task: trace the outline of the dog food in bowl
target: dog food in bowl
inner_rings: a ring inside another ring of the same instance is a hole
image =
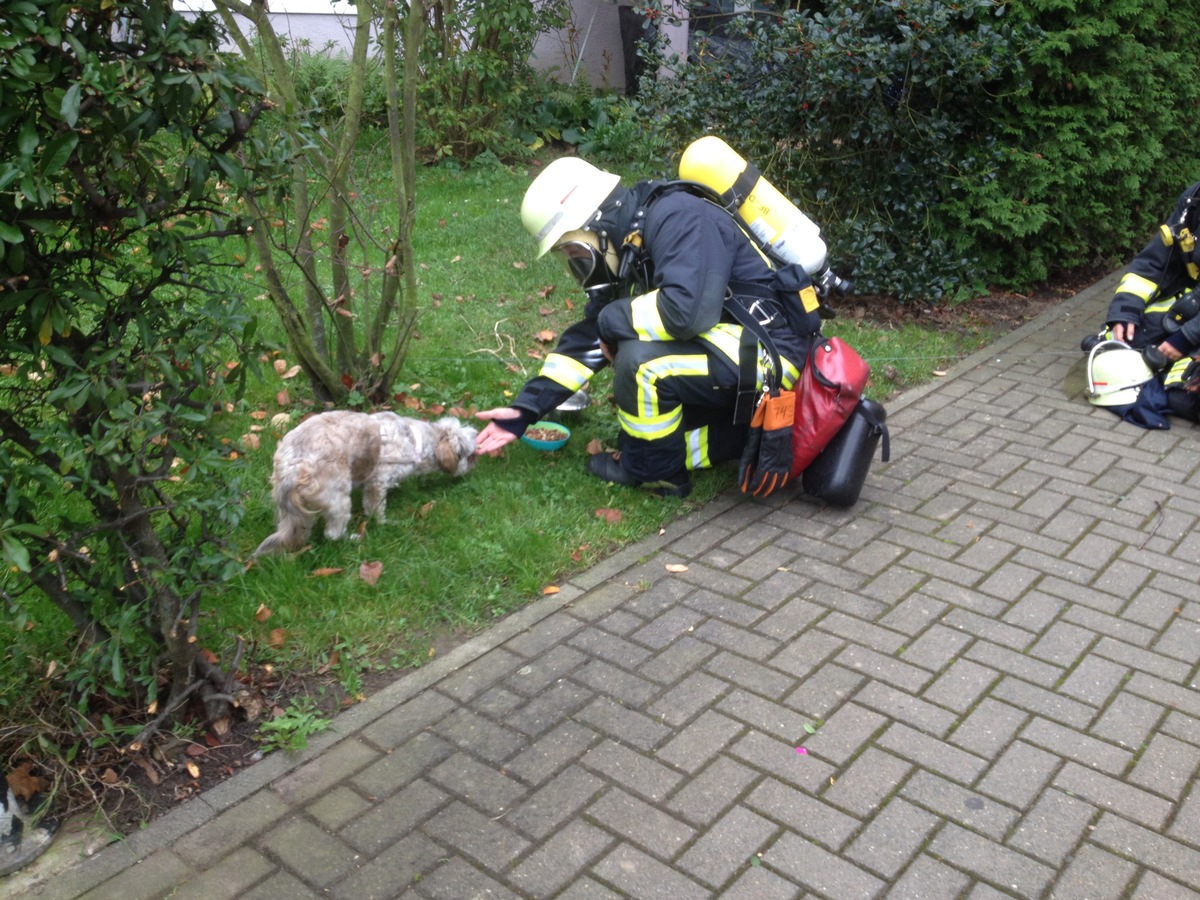
[[[560,449],[566,443],[570,436],[570,431],[564,426],[557,423],[545,421],[540,421],[530,426],[525,432],[521,439],[530,446],[540,451],[552,451]]]

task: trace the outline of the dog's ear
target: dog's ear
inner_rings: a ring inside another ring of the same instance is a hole
[[[447,432],[443,432],[438,441],[435,453],[436,460],[440,468],[447,473],[456,474],[458,466],[458,457],[456,445],[453,435]]]

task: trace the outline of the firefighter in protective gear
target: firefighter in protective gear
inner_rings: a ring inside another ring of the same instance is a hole
[[[1197,289],[1200,278],[1200,185],[1200,181],[1183,192],[1159,232],[1130,263],[1117,287],[1106,317],[1105,330],[1084,340],[1083,347],[1088,351],[1100,340],[1109,338],[1121,341],[1152,356],[1161,353],[1159,380],[1165,390],[1165,406],[1160,412],[1182,416],[1195,421],[1200,417],[1200,405],[1194,384],[1189,391],[1186,374],[1200,350],[1200,294]],[[1147,392],[1147,397],[1162,395],[1156,392]]]
[[[687,496],[691,470],[738,458],[746,441],[747,424],[766,378],[788,390],[798,378],[811,335],[821,328],[816,312],[798,326],[785,322],[772,265],[731,215],[710,201],[665,182],[645,181],[625,189],[616,177],[574,157],[552,162],[528,187],[521,208],[522,224],[538,243],[539,256],[551,250],[561,253],[587,296],[582,319],[564,331],[536,377],[526,383],[511,406],[477,413],[489,422],[477,439],[478,452],[493,455],[581,388],[605,365],[614,365],[613,387],[620,425],[617,453],[600,453],[589,458],[588,470],[605,482],[644,487],[665,496]],[[780,372],[729,310],[735,300],[751,311],[777,349]]]

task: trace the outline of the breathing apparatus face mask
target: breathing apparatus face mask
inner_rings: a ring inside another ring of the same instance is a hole
[[[606,237],[589,231],[580,229],[566,233],[553,249],[561,253],[566,263],[567,269],[583,288],[587,290],[612,284],[616,279],[616,251],[609,244]]]

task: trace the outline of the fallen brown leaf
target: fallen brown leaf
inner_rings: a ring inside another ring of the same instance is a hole
[[[612,508],[600,508],[595,511],[595,515],[609,523],[617,523],[621,521],[623,516],[620,510]]]
[[[324,577],[339,574],[345,570],[340,567],[321,567],[313,570],[312,575],[314,577]]]
[[[688,567],[686,565],[678,564],[667,564],[665,567],[666,571],[674,573],[680,573],[688,571]]]
[[[8,785],[16,796],[23,800],[28,800],[35,795],[44,791],[47,785],[43,779],[32,774],[32,766],[28,763],[23,763],[11,771],[7,776]]]
[[[370,585],[375,585],[378,581],[382,573],[383,565],[381,561],[364,561],[359,568],[359,578]]]
[[[146,758],[139,756],[134,756],[133,761],[140,766],[152,784],[157,785],[161,782],[161,777],[156,767]]]

